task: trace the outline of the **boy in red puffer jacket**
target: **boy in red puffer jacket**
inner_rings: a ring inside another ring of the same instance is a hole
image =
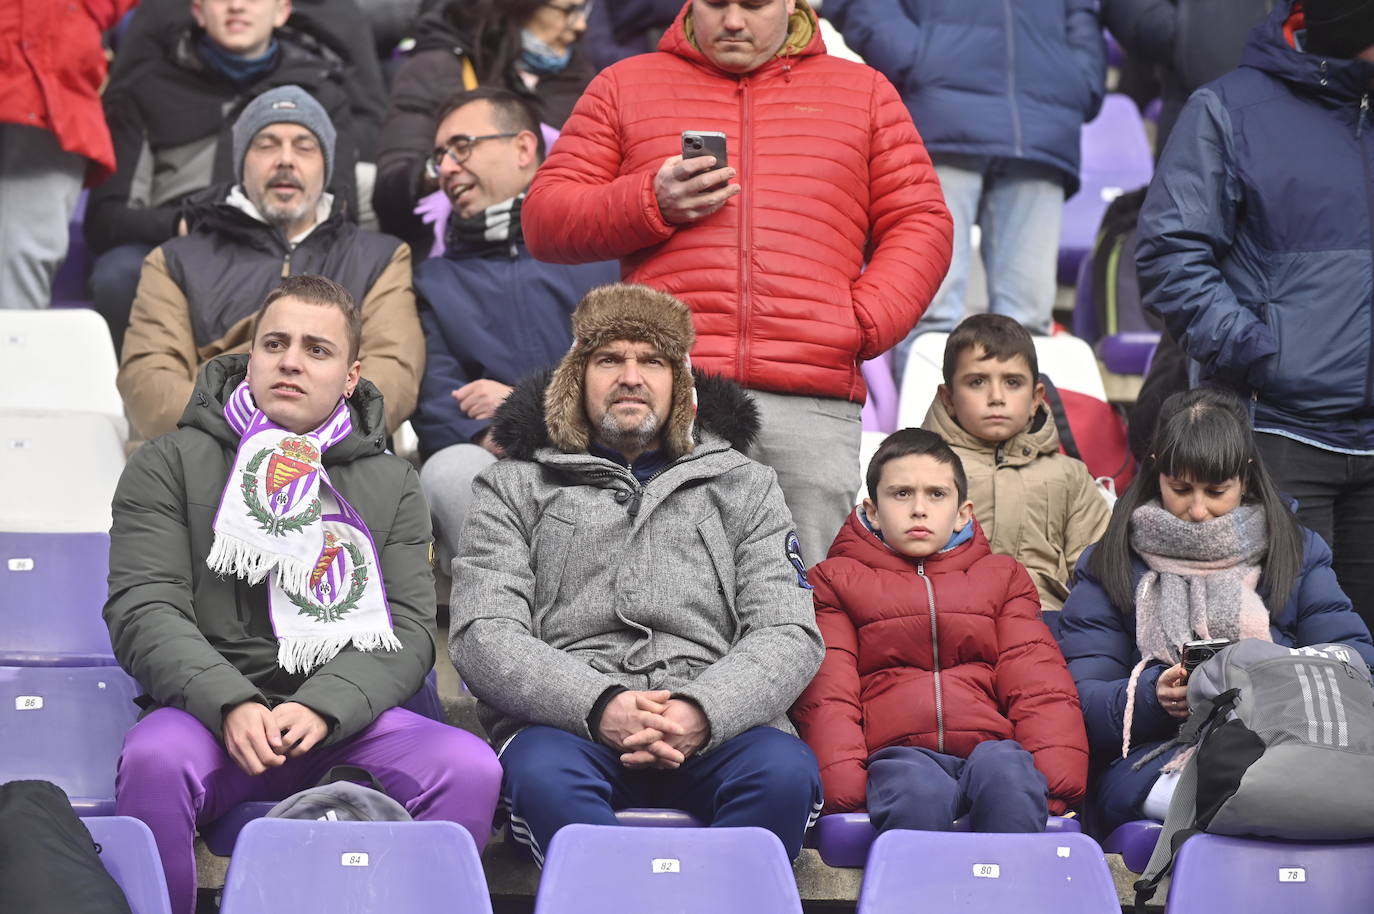
[[[827,813],[868,809],[874,827],[950,830],[955,819],[968,815],[974,832],[1043,832],[1048,813],[1061,814],[1079,802],[1085,791],[1088,753],[1077,693],[1060,651],[1040,619],[1037,591],[1025,569],[1011,557],[993,554],[974,517],[961,460],[937,434],[921,429],[903,429],[885,439],[867,470],[868,497],[843,526],[825,559],[810,571],[818,622],[828,648],[821,669],[791,710],[799,732],[819,758]]]

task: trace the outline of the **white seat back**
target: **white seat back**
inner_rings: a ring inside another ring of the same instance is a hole
[[[0,502],[0,529],[11,532],[60,533],[107,532],[111,525],[111,500],[125,461],[123,443],[107,416],[93,413],[62,413],[44,416],[28,413],[0,412],[0,479],[4,479],[6,491]]]
[[[97,312],[87,309],[0,310],[0,410],[8,412],[22,411],[43,414],[62,412],[84,412],[106,416],[123,442],[128,432],[123,405],[115,383],[118,366],[106,321]]]

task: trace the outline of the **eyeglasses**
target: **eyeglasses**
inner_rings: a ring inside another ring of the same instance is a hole
[[[589,17],[592,7],[592,2],[575,3],[567,6],[560,5],[550,2],[540,4],[562,13],[565,19],[572,21],[585,20]]]
[[[437,178],[445,156],[457,165],[462,165],[471,155],[476,145],[484,140],[512,138],[519,135],[518,131],[475,136],[463,135],[453,137],[443,146],[436,148],[426,162],[428,172],[431,178]]]

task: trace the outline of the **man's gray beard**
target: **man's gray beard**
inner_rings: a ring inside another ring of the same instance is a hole
[[[304,201],[297,207],[292,208],[271,206],[264,201],[260,211],[266,222],[284,233],[316,208],[318,201],[312,202]]]
[[[651,410],[637,426],[626,428],[620,425],[615,418],[612,411],[608,410],[602,417],[597,430],[597,442],[606,447],[624,453],[631,450],[643,452],[653,440],[659,429],[659,417]]]

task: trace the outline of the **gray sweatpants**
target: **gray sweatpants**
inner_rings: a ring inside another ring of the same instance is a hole
[[[470,444],[457,444],[443,448],[431,456],[423,465],[420,473],[422,489],[429,504],[436,528],[436,536],[450,557],[456,554],[456,545],[473,500],[472,483],[476,475],[496,461],[495,456],[481,446]]]
[[[861,405],[850,401],[750,390],[760,412],[761,431],[748,456],[776,470],[785,501],[792,513],[804,561],[809,567],[822,560],[855,503],[860,484]]]
[[[67,253],[69,237],[68,224],[80,194],[87,163],[84,157],[62,150],[53,134],[41,128],[6,123],[0,125],[0,308],[45,308],[50,305],[53,280]]]

